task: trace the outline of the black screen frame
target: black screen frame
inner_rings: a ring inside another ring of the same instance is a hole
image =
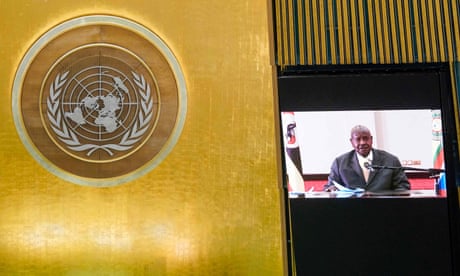
[[[460,272],[460,267],[456,264],[460,262],[459,213],[459,204],[457,182],[460,178],[455,105],[455,99],[452,89],[449,63],[430,63],[426,64],[378,65],[291,66],[278,69],[278,94],[279,122],[281,122],[281,111],[329,111],[362,110],[419,109],[441,109],[441,114],[443,125],[443,141],[445,162],[448,218],[453,275]],[[295,268],[293,244],[287,178],[284,178],[283,186],[286,204],[287,226],[288,265],[290,274]],[[283,174],[286,175],[284,155],[281,153]],[[283,141],[282,132],[279,141]]]

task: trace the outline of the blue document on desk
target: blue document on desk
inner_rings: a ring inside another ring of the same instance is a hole
[[[345,195],[352,196],[352,195],[361,194],[365,192],[365,190],[361,188],[356,188],[354,189],[348,188],[342,185],[335,181],[332,181],[334,185],[337,189],[336,193],[341,194]]]

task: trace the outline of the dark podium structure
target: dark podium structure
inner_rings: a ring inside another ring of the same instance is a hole
[[[301,198],[289,198],[289,205],[291,214],[291,233],[293,267],[297,275],[455,275],[453,271],[452,241],[449,223],[447,198],[425,197],[381,197],[375,196],[370,198],[317,198],[313,197]]]

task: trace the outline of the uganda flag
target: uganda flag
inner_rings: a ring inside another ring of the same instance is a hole
[[[285,155],[286,165],[286,169],[288,180],[288,191],[303,192],[305,191],[304,181],[302,175],[302,171],[300,153],[299,144],[297,140],[296,133],[296,124],[295,119],[294,112],[282,112],[282,123],[284,142]]]

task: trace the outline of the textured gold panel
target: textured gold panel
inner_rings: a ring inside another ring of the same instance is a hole
[[[0,96],[3,103],[0,108],[0,275],[280,275],[284,274],[282,220],[278,154],[276,137],[273,87],[274,79],[271,39],[271,4],[264,0],[199,1],[87,0],[76,1],[44,0],[1,1],[0,54]],[[18,64],[26,51],[41,34],[68,19],[91,14],[105,14],[126,17],[139,23],[156,33],[172,49],[183,69],[188,93],[187,118],[181,135],[174,149],[161,164],[145,176],[119,186],[104,188],[85,187],[69,183],[49,173],[28,154],[16,133],[11,112],[11,88]]]
[[[278,45],[283,44],[283,48],[277,48],[277,62],[281,67],[297,65],[356,64],[393,64],[423,62],[436,62],[451,61],[459,57],[453,53],[459,52],[460,46],[459,22],[458,13],[459,6],[457,0],[421,0],[407,1],[385,0],[361,0],[357,1],[337,0],[318,0],[296,1],[297,5],[291,5],[292,1],[275,0]],[[289,41],[278,41],[284,39],[289,35]],[[305,43],[306,47],[300,47]]]

